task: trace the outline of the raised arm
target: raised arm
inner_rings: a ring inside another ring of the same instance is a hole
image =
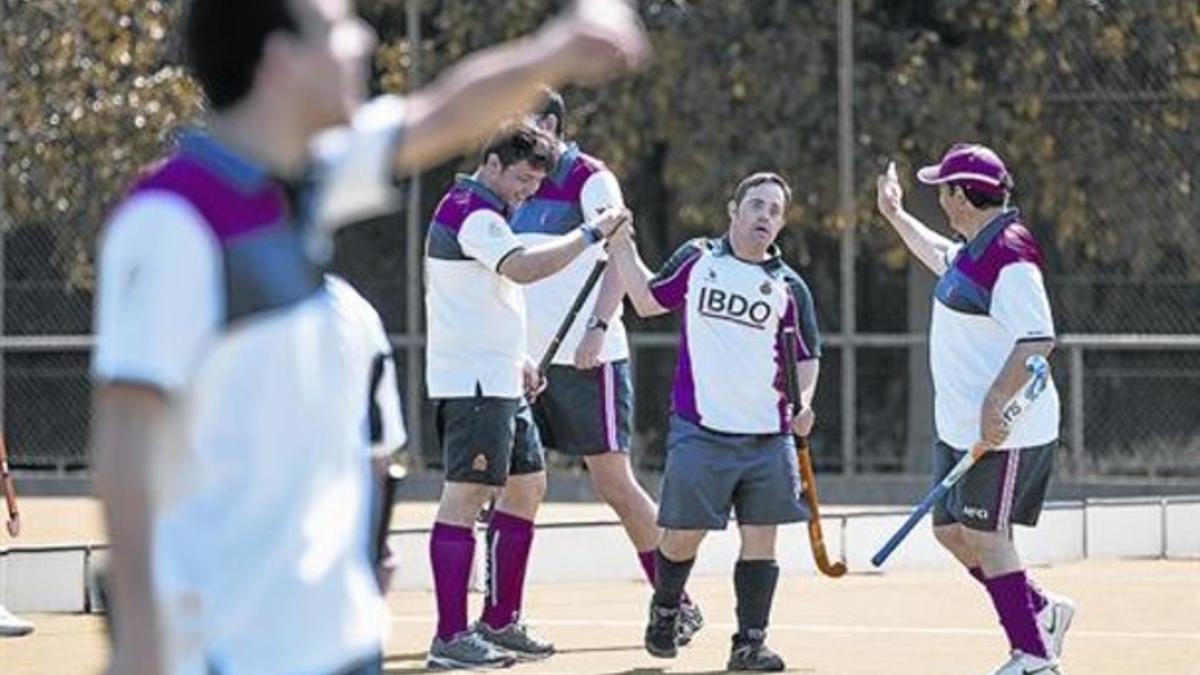
[[[567,266],[588,247],[612,236],[614,232],[629,222],[629,212],[624,209],[611,209],[568,234],[542,244],[528,248],[518,248],[503,258],[497,267],[499,273],[520,284],[532,283],[552,275]]]
[[[627,230],[622,230],[609,244],[610,263],[614,266],[620,276],[625,291],[639,316],[648,317],[663,314],[670,311],[655,298],[650,285],[654,275],[640,258],[633,241]]]
[[[947,257],[954,243],[948,238],[937,233],[905,210],[903,206],[903,192],[897,176],[894,162],[889,162],[886,172],[877,177],[877,205],[880,212],[901,237],[908,249],[927,267],[940,277],[948,267]]]
[[[438,163],[479,139],[507,118],[527,110],[536,103],[543,85],[556,86],[570,82],[591,83],[642,64],[650,52],[646,36],[635,10],[623,0],[579,0],[564,15],[547,24],[533,36],[494,47],[469,56],[425,88],[411,94],[406,103],[404,138],[395,153],[395,167],[401,176]]]

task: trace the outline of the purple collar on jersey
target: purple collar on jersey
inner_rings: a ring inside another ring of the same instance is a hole
[[[217,173],[239,188],[246,190],[255,190],[276,179],[263,166],[219,141],[207,132],[197,128],[185,128],[178,133],[178,144],[181,152],[202,162],[210,167]]]
[[[565,182],[574,163],[580,153],[580,149],[576,143],[572,142],[560,145],[559,159],[554,169],[547,179],[560,187]]]
[[[1021,216],[1018,208],[1008,208],[997,215],[989,222],[970,240],[966,244],[966,250],[972,260],[978,260],[987,249],[989,245],[995,238],[1000,233],[1010,224]]]
[[[769,273],[782,268],[783,262],[781,256],[781,251],[777,245],[771,244],[767,251],[768,258],[759,262],[745,260],[736,256],[728,233],[713,241],[711,249],[713,256],[720,256],[728,255],[744,263],[760,266]]]
[[[510,208],[503,199],[475,176],[466,174],[458,174],[456,177],[456,187],[460,187],[469,192],[480,197],[491,207],[498,211],[507,219],[510,214]]]

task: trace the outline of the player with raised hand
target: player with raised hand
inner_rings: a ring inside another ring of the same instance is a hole
[[[3,495],[3,500],[6,506],[5,528],[9,536],[15,538],[20,535],[21,527],[21,521],[17,503],[17,496],[10,473],[7,455],[7,449],[2,434],[0,434],[0,491]],[[17,637],[26,635],[34,631],[33,624],[18,617],[9,612],[4,606],[0,603],[0,637]]]
[[[460,177],[436,207],[428,232],[426,248],[428,341],[426,351],[426,386],[435,406],[435,425],[445,462],[445,482],[429,545],[439,619],[428,657],[430,667],[457,668],[509,666],[516,658],[545,658],[554,652],[553,645],[533,635],[521,618],[524,579],[534,535],[534,520],[546,488],[543,449],[526,400],[540,393],[546,384],[527,352],[526,305],[521,287],[555,274],[628,223],[627,211],[612,207],[576,230],[528,246],[513,234],[507,215],[536,191],[556,160],[556,140],[529,124],[501,128],[483,148],[476,173]],[[473,525],[486,501],[496,495],[488,527],[488,585],[482,617],[472,629],[467,626],[467,592],[474,551]]]
[[[682,592],[700,544],[708,530],[724,530],[732,507],[736,512],[742,546],[734,572],[738,624],[728,664],[729,670],[782,671],[785,662],[765,645],[766,630],[779,573],[775,558],[777,525],[806,519],[793,432],[807,437],[815,420],[811,404],[818,372],[819,338],[811,294],[802,278],[783,262],[774,243],[784,224],[791,191],[786,181],[775,173],[756,173],[741,180],[728,204],[729,230],[722,238],[692,240],[682,246],[655,275],[644,266],[625,230],[610,245],[610,253],[636,311],[644,317],[676,310],[682,314],[681,345],[673,386],[672,414],[658,524],[665,529],[656,552],[656,580],[644,645],[650,654],[664,658],[675,657]],[[795,335],[800,405],[794,407],[789,400],[785,339]]]
[[[955,241],[934,231],[903,208],[903,194],[893,162],[877,180],[878,209],[912,253],[940,279],[935,287],[930,338],[930,356],[935,395],[934,483],[939,482],[978,439],[991,448],[933,509],[934,537],[986,587],[1011,645],[1011,657],[993,675],[1052,674],[1063,672],[1057,658],[1075,610],[1072,601],[1043,592],[1029,579],[1012,540],[1012,524],[1034,526],[1038,521],[1052,471],[1059,429],[1059,398],[1052,379],[1011,429],[1004,420],[1004,408],[1028,379],[1025,363],[1033,356],[1047,357],[1055,345],[1054,326],[1041,272],[1041,252],[1018,211],[1010,203],[1014,180],[995,151],[978,144],[953,144],[939,163],[917,171],[918,181],[938,187],[939,203],[957,237]]]
[[[347,285],[323,275],[334,228],[395,208],[395,179],[448,157],[505,118],[535,103],[541,83],[592,82],[637,64],[647,55],[646,38],[631,7],[618,0],[582,0],[530,37],[473,54],[412,95],[363,101],[376,37],[343,0],[189,0],[182,29],[189,66],[208,102],[207,130],[183,133],[178,149],[140,181],[106,224],[98,266],[93,444],[97,483],[113,548],[110,568],[116,640],[109,668],[123,675],[178,673],[374,673],[379,671],[385,622],[368,555],[370,483],[366,461],[371,447],[394,449],[403,439],[395,392],[373,387],[376,360],[391,353],[375,312]],[[369,424],[375,406],[388,410],[382,425]]]
[[[579,312],[582,319],[572,324],[546,373],[547,388],[533,404],[534,418],[545,446],[583,458],[597,494],[614,509],[636,551],[646,577],[653,584],[655,571],[654,552],[661,532],[655,522],[657,506],[633,476],[629,453],[633,399],[629,362],[629,348],[620,308],[625,292],[616,268],[607,266],[597,289],[590,292]],[[519,239],[533,245],[573,231],[610,208],[625,207],[618,179],[603,162],[580,149],[564,132],[566,105],[558,91],[546,90],[546,103],[532,117],[534,123],[557,139],[559,159],[537,191],[513,215],[512,226]],[[607,258],[603,249],[595,246],[560,272],[525,288],[529,333],[529,355],[540,359],[597,261]],[[704,623],[699,607],[685,595],[681,608],[680,637],[685,644]]]

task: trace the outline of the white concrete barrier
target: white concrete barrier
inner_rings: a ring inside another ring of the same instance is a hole
[[[1032,564],[1055,564],[1090,557],[1141,557],[1200,558],[1200,497],[1161,499],[1097,500],[1048,504],[1036,529],[1017,527],[1015,535],[1025,560]],[[100,609],[100,602],[89,580],[108,554],[101,547],[63,546],[0,550],[0,603],[17,612],[76,612]],[[643,579],[643,571],[621,525],[614,523],[557,524],[538,527],[527,580],[531,583]],[[828,554],[835,561],[845,556],[852,573],[873,572],[869,558],[903,522],[907,512],[892,510],[826,516],[822,522]],[[393,582],[398,589],[431,589],[432,576],[428,560],[428,530],[394,531],[390,539],[399,558],[399,572]],[[887,562],[886,569],[948,569],[957,564],[935,541],[926,518]],[[740,551],[736,523],[724,530],[707,535],[693,573],[700,576],[729,575]],[[781,527],[777,547],[777,560],[785,573],[816,573],[804,523]],[[481,527],[477,531],[475,588],[482,589],[487,544]]]
[[[1020,526],[1014,528],[1014,538],[1025,562],[1029,564],[1049,564],[1079,560],[1085,557],[1084,547],[1085,543],[1084,514],[1078,505],[1066,506],[1048,505],[1043,511],[1036,527],[1032,528]]]
[[[12,612],[79,612],[84,608],[85,578],[85,550],[81,548],[58,547],[39,550],[18,549],[0,557],[0,562],[4,567],[4,574],[0,576],[4,582],[4,588],[0,590],[0,600]]]
[[[1200,558],[1200,499],[1168,501],[1166,508],[1166,517],[1167,537],[1166,554],[1168,558]]]
[[[1089,501],[1085,503],[1084,514],[1087,539],[1084,557],[1157,557],[1163,554],[1164,533],[1163,528],[1163,511],[1161,502],[1135,502],[1123,500]]]

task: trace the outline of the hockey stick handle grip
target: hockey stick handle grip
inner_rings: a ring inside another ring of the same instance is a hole
[[[937,503],[943,499],[950,489],[978,460],[983,454],[978,450],[983,446],[977,445],[970,452],[966,453],[939,484],[919,503],[903,524],[888,540],[870,560],[875,567],[880,567],[903,541],[914,528],[933,507]]]
[[[917,524],[949,491],[989,449],[983,442],[976,442],[966,454],[917,506],[904,523],[870,560],[875,567],[880,567],[914,528]],[[1004,409],[1003,416],[1010,428],[1016,423],[1045,389],[1049,381],[1049,364],[1043,356],[1033,355],[1026,362],[1026,368],[1032,375],[1030,381],[1023,389]]]
[[[607,259],[599,259],[595,264],[569,309],[542,357],[538,365],[538,373],[544,375],[553,361],[562,342],[565,338],[585,302],[600,279],[607,265]]]

